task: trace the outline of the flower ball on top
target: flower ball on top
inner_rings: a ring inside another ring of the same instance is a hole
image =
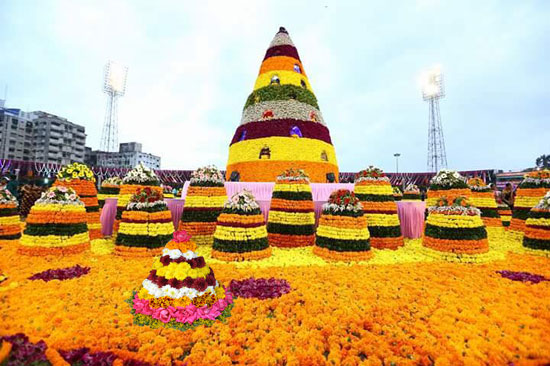
[[[120,186],[122,183],[122,179],[118,177],[110,177],[102,181],[97,197],[100,209],[104,206],[106,198],[117,198],[119,194],[120,190]]]
[[[218,283],[211,268],[207,265],[204,258],[196,253],[196,245],[190,239],[190,235],[183,231],[178,231],[162,251],[161,256],[155,259],[148,277],[142,283],[142,287],[130,300],[134,317],[134,323],[138,325],[147,325],[156,328],[160,326],[182,330],[189,329],[199,325],[211,325],[217,320],[222,320],[230,316],[230,312],[233,305],[233,298],[230,292],[225,290],[223,286]]]
[[[355,179],[354,193],[360,201],[363,207],[363,211],[366,217],[370,234],[372,247],[380,249],[396,249],[404,244],[403,236],[401,234],[400,222],[397,212],[397,206],[394,200],[392,187],[389,179],[382,170],[371,165],[368,169],[363,170],[356,174]]]
[[[21,223],[19,213],[19,205],[17,199],[7,189],[2,189],[0,192],[0,245],[4,244],[17,243],[17,242],[21,236]]]
[[[421,194],[420,190],[417,185],[411,183],[407,185],[404,191],[403,195],[402,200],[413,201],[420,201],[421,199]]]
[[[550,192],[547,192],[546,194],[535,207],[530,210],[529,215],[526,221],[525,234],[523,238],[523,247],[543,252],[550,256]]]
[[[213,243],[213,235],[216,229],[216,221],[222,210],[227,197],[226,191],[224,186],[225,180],[223,174],[214,166],[206,166],[198,169],[192,173],[179,226],[179,230],[184,230],[190,234],[195,242],[199,245],[207,245],[211,246]]]
[[[319,225],[317,229],[316,244],[313,251],[317,255],[327,260],[344,261],[353,261],[368,260],[373,256],[370,250],[369,233],[367,226],[367,219],[363,212],[363,208],[359,200],[353,192],[344,189],[335,191],[331,195],[328,202],[323,205],[322,213],[319,221]]]
[[[268,238],[270,246],[285,247],[300,247],[313,245],[315,241],[315,218],[313,198],[308,175],[303,170],[290,168],[278,176],[273,190],[267,226]]]
[[[93,173],[87,165],[76,162],[65,166],[58,172],[54,185],[69,187],[74,189],[80,200],[85,204],[89,234],[91,240],[102,238],[99,205],[95,183],[96,181]]]
[[[466,179],[456,171],[451,170],[441,169],[430,181],[430,185],[427,194],[426,206],[430,207],[436,205],[440,198],[444,197],[451,202],[458,197],[470,198],[471,194],[471,190],[467,184]]]
[[[269,247],[266,227],[262,213],[259,206],[251,192],[243,190],[234,194],[225,204],[222,212],[218,218],[213,244],[212,257],[218,259],[226,261],[235,261],[256,260],[266,258],[271,255],[271,248]]]
[[[65,255],[79,253],[89,248],[90,242],[87,221],[86,209],[84,204],[73,189],[65,186],[53,186],[36,201],[26,219],[26,227],[20,240],[19,253],[27,255]]]

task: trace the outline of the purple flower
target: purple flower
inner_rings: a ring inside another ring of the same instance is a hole
[[[229,289],[232,294],[238,297],[251,298],[253,297],[261,299],[276,298],[290,292],[290,285],[286,280],[273,278],[267,279],[261,279],[250,278],[240,281],[232,280],[229,285]]]
[[[544,281],[549,281],[550,279],[544,277],[544,276],[527,272],[517,272],[505,270],[501,271],[496,271],[503,277],[509,279],[513,281],[530,282],[534,284]]]
[[[80,277],[90,272],[90,267],[81,267],[80,265],[76,265],[72,267],[63,268],[59,269],[52,269],[37,273],[28,278],[31,280],[42,280],[46,282],[56,279],[59,280],[66,280]]]

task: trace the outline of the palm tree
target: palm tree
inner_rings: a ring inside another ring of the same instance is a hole
[[[546,169],[550,168],[550,155],[542,154],[544,155],[542,155],[536,159],[536,166],[542,169]]]

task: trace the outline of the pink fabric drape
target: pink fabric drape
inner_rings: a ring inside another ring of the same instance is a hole
[[[117,198],[106,198],[104,207],[103,207],[100,215],[100,219],[102,230],[102,234],[105,236],[112,236],[113,232],[113,227],[116,216],[117,206]]]
[[[175,199],[165,199],[167,206],[171,213],[174,227],[175,230],[177,230],[179,225],[179,221],[180,221],[184,206],[185,200],[186,199],[173,198]]]
[[[424,201],[398,201],[397,204],[402,234],[405,238],[409,238],[413,239],[421,237],[423,233],[426,204]]]

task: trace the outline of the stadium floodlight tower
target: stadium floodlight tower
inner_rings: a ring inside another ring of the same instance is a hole
[[[109,152],[118,151],[118,98],[125,95],[128,67],[109,60],[104,69],[104,83],[103,90],[108,96],[106,108],[105,118],[101,140],[100,150]]]
[[[447,168],[447,162],[445,145],[442,127],[441,117],[439,104],[439,100],[445,96],[443,78],[443,74],[440,66],[435,66],[422,73],[421,78],[421,83],[423,100],[428,102],[429,106],[429,121],[428,144],[428,152],[427,165],[428,171],[437,172],[443,168]]]

